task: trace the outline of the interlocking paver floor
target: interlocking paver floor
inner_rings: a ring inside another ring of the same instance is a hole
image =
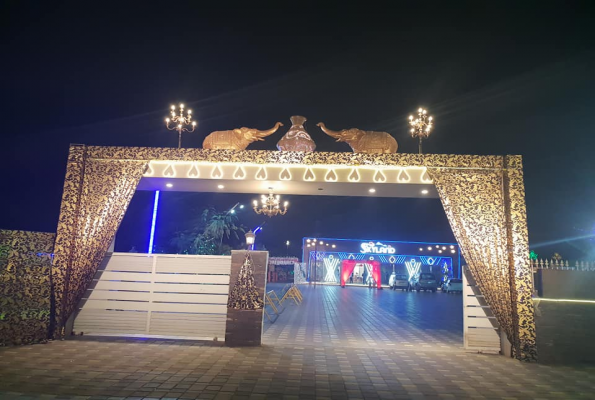
[[[407,398],[558,398],[595,398],[595,367],[560,367],[521,363],[505,357],[464,353],[461,348],[460,325],[440,325],[440,314],[451,311],[448,301],[460,302],[460,296],[440,299],[441,294],[403,293],[356,288],[318,287],[304,289],[306,300],[301,306],[288,306],[276,323],[267,327],[263,346],[258,348],[229,348],[216,344],[159,340],[90,339],[57,341],[48,344],[0,349],[0,399],[156,399],[160,398],[187,399],[203,398],[208,399],[290,399],[307,398],[330,399],[357,398],[362,399]],[[408,312],[420,316],[407,322]],[[389,345],[401,340],[413,345]],[[420,331],[425,334],[420,341],[414,341]],[[361,304],[362,310],[353,307]]]

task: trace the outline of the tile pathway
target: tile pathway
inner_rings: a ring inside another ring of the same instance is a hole
[[[388,291],[376,292],[361,288],[316,287],[303,290],[307,300],[300,306],[289,306],[274,325],[267,326],[262,348],[228,348],[218,344],[161,340],[107,339],[84,338],[31,346],[0,348],[0,400],[47,399],[202,399],[338,399],[495,398],[518,398],[593,399],[595,395],[595,366],[567,367],[521,363],[504,357],[464,353],[461,349],[460,326],[453,322],[459,297],[439,298],[444,294],[403,293]]]

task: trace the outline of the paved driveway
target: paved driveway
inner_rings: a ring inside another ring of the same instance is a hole
[[[304,345],[385,348],[411,348],[428,350],[440,348],[446,350],[461,349],[463,345],[462,308],[462,295],[441,293],[392,291],[387,289],[381,290],[350,286],[343,289],[338,286],[318,285],[299,285],[307,300],[300,306],[289,305],[274,324],[265,323],[264,343],[274,345]],[[278,286],[270,285],[268,289],[279,290]]]
[[[311,399],[448,398],[452,399],[517,398],[593,399],[595,391],[595,367],[555,367],[523,363],[505,357],[470,354],[461,350],[460,313],[454,318],[461,297],[438,294],[381,292],[360,288],[316,287],[303,290],[307,300],[301,306],[288,306],[276,323],[267,327],[263,346],[258,348],[226,348],[220,344],[159,340],[83,339],[53,342],[45,345],[0,348],[0,399],[95,399],[214,399]]]

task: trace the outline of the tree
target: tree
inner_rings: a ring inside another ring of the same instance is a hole
[[[170,240],[170,244],[178,253],[185,254],[200,254],[204,255],[223,254],[230,254],[232,248],[231,243],[227,244],[223,243],[224,239],[240,240],[240,233],[243,234],[246,230],[244,226],[238,223],[238,217],[228,212],[218,212],[214,207],[208,207],[201,211],[199,216],[190,222],[190,228],[186,230],[177,232],[174,237]]]
[[[224,237],[228,239],[232,237],[239,240],[238,232],[245,233],[245,227],[236,225],[238,218],[236,215],[229,212],[218,212],[213,208],[208,208],[203,211],[203,221],[206,221],[206,225],[204,230],[204,234],[218,240],[219,242],[219,247],[221,247]]]

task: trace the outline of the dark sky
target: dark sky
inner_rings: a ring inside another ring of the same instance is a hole
[[[240,126],[269,127],[279,120],[287,124],[290,115],[302,114],[310,119],[306,126],[322,150],[347,151],[346,144],[337,144],[317,130],[315,123],[322,120],[335,129],[353,127],[388,131],[399,141],[399,152],[416,152],[416,142],[407,137],[406,116],[422,104],[436,117],[436,130],[424,146],[427,153],[522,154],[524,158],[531,245],[578,236],[595,228],[595,123],[592,116],[595,105],[595,7],[593,2],[566,1],[478,2],[441,2],[423,1],[382,3],[344,2],[217,2],[26,2],[13,0],[0,2],[0,94],[1,108],[0,161],[4,176],[0,228],[55,231],[69,142],[99,145],[175,146],[177,137],[162,126],[169,103],[183,101],[191,106],[200,123],[198,132],[184,139],[187,147],[199,147],[206,133]],[[272,149],[284,131],[251,148]],[[556,248],[571,255],[573,244],[563,243]]]

